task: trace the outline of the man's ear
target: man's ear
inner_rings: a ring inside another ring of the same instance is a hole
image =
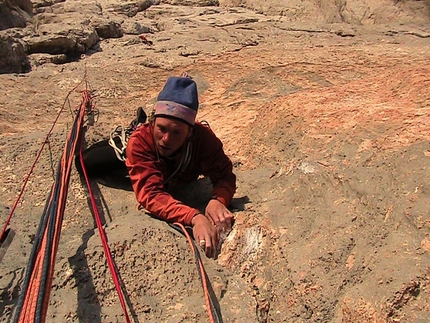
[[[189,131],[188,132],[187,139],[188,139],[192,136],[194,129],[194,127],[190,126],[189,127]]]

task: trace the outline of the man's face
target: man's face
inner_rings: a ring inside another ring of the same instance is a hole
[[[154,139],[156,146],[160,155],[164,157],[169,157],[173,155],[185,142],[191,135],[192,129],[189,125],[184,122],[169,118],[157,117],[154,122]]]

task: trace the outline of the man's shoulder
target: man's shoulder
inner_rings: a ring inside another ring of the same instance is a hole
[[[145,123],[141,125],[133,132],[132,136],[133,135],[138,136],[146,136],[151,134],[150,124],[149,123]]]
[[[153,140],[150,124],[146,123],[140,126],[134,131],[130,137],[129,142],[136,143],[134,142],[147,143],[152,143]]]
[[[194,134],[194,141],[197,145],[202,146],[203,146],[207,149],[209,147],[215,148],[219,146],[220,142],[220,140],[209,126],[206,122],[206,124],[201,122],[196,122],[194,126],[195,131]]]
[[[211,128],[208,122],[204,121],[196,121],[194,125],[195,132],[199,133],[206,134],[213,136],[215,136],[215,134]]]

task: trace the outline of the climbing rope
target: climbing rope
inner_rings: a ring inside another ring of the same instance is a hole
[[[124,295],[122,290],[118,273],[114,262],[112,256],[108,243],[107,235],[106,235],[96,203],[94,195],[92,191],[90,183],[85,166],[84,160],[83,158],[82,149],[80,149],[79,152],[80,163],[82,167],[82,170],[91,204],[91,209],[96,222],[103,247],[110,271],[115,285],[126,320],[127,323],[130,323],[130,319],[127,310]]]
[[[4,240],[4,236],[7,229],[10,223],[14,213],[21,199],[27,185],[36,165],[39,160],[44,149],[45,145],[49,143],[49,139],[52,134],[54,128],[58,121],[60,116],[64,111],[67,102],[71,93],[77,89],[78,87],[82,85],[83,81],[79,83],[71,90],[70,90],[65,99],[62,106],[46,136],[44,141],[40,148],[32,165],[29,172],[26,176],[21,189],[16,200],[15,201],[3,228],[0,237],[0,241]]]
[[[66,140],[65,146],[56,172],[56,176],[44,208],[32,248],[22,289],[15,312],[14,322],[45,322],[53,278],[55,262],[61,231],[65,206],[67,199],[68,188],[73,160],[76,148],[82,132],[85,112],[88,107],[91,103],[90,92],[86,89],[83,93],[83,101],[79,110],[78,110],[71,129]]]
[[[29,322],[42,323],[46,321],[49,299],[52,287],[55,263],[61,232],[68,191],[71,170],[75,154],[78,151],[81,166],[91,204],[91,209],[97,225],[108,264],[120,301],[124,314],[126,322],[130,323],[130,318],[128,314],[125,299],[118,272],[111,254],[107,239],[85,167],[80,140],[83,138],[83,127],[85,114],[88,118],[87,120],[91,125],[94,118],[98,113],[94,107],[91,92],[86,86],[86,90],[82,91],[82,103],[76,111],[76,115],[57,168],[54,181],[46,201],[35,237],[32,250],[29,258],[21,292],[14,313],[14,323],[24,323]],[[178,222],[171,226],[186,236],[188,242],[194,255],[199,276],[203,288],[206,306],[209,317],[211,323],[222,323],[219,305],[212,289],[210,282],[203,265],[198,248],[183,225]],[[0,242],[8,230],[8,226],[36,164],[41,156],[44,147],[48,142],[55,125],[64,109],[69,96],[74,91],[84,82],[84,80],[70,91],[45,139],[27,176],[17,199],[12,209],[0,236]]]
[[[213,323],[222,323],[222,319],[220,311],[218,302],[214,294],[213,290],[206,272],[204,268],[202,260],[199,253],[198,248],[194,240],[190,236],[188,232],[184,226],[180,223],[173,223],[175,224],[170,224],[170,226],[185,236],[194,255],[197,268],[199,276],[203,289],[206,307],[210,322]]]
[[[116,269],[107,242],[107,238],[103,228],[83,161],[82,152],[82,146],[78,141],[83,137],[82,132],[85,115],[94,117],[93,105],[91,93],[88,89],[82,92],[82,101],[80,108],[76,110],[76,116],[70,132],[67,138],[64,150],[57,169],[56,177],[46,202],[35,238],[22,289],[15,312],[14,323],[29,322],[45,322],[52,283],[56,256],[58,247],[66,202],[72,164],[78,145],[79,147],[79,154],[84,175],[90,197],[92,210],[98,227],[109,266],[118,292],[127,323],[130,322]]]

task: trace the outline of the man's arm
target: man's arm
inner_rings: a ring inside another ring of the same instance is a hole
[[[126,157],[126,165],[128,169],[133,188],[138,202],[141,205],[154,216],[168,222],[178,222],[187,225],[191,225],[191,220],[199,211],[184,204],[180,201],[173,198],[166,190],[163,182],[164,176],[159,167],[154,147],[151,147],[151,141],[146,138],[144,131],[137,131],[131,136],[127,145]]]
[[[210,129],[205,128],[199,135],[201,139],[197,149],[202,149],[202,156],[203,174],[209,177],[213,185],[212,198],[206,207],[205,214],[212,219],[217,227],[219,232],[228,231],[232,228],[233,215],[227,208],[236,190],[236,177],[233,171],[233,166],[231,160],[224,152],[222,143]]]

